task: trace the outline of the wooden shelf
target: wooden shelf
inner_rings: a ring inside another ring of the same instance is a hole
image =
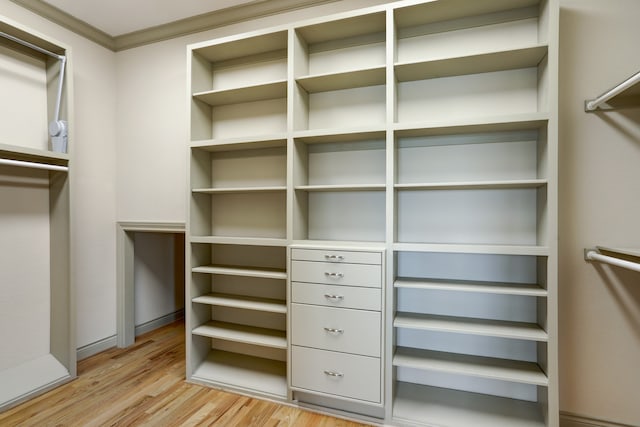
[[[262,135],[260,136],[204,140],[191,143],[190,148],[212,152],[224,151],[245,150],[251,150],[267,148],[282,147],[286,147],[287,139],[286,134],[279,134]]]
[[[216,265],[211,265],[209,266],[201,266],[192,268],[192,272],[197,273],[215,274],[226,275],[249,277],[276,279],[286,280],[287,274],[285,270],[277,269],[247,268]]]
[[[386,67],[382,64],[381,66],[349,71],[306,76],[297,78],[296,81],[303,89],[310,93],[338,90],[370,86],[381,85],[385,84],[386,80]]]
[[[199,383],[220,385],[251,393],[259,392],[271,397],[284,398],[287,393],[286,368],[285,362],[222,351],[213,350],[208,355],[205,360],[195,368],[191,380]]]
[[[284,331],[262,328],[243,325],[225,322],[211,321],[203,325],[197,327],[192,330],[192,334],[212,338],[267,347],[285,349],[287,348],[286,332]]]
[[[536,113],[528,113],[500,116],[478,117],[473,119],[457,120],[451,120],[435,122],[421,122],[397,123],[393,126],[397,137],[408,137],[461,134],[487,132],[495,132],[521,130],[530,130],[539,129],[547,125],[549,117],[548,113],[542,112]]]
[[[523,68],[536,67],[546,55],[548,49],[546,45],[538,45],[525,48],[495,52],[489,52],[461,57],[445,58],[435,60],[395,64],[395,73],[399,82],[413,81],[417,80],[451,76],[499,71]]]
[[[500,283],[473,281],[436,280],[424,279],[397,277],[394,283],[394,287],[399,288],[430,290],[440,290],[458,292],[483,293],[527,296],[538,297],[546,297],[548,294],[547,290],[535,284],[505,283]]]
[[[193,298],[191,302],[202,304],[206,304],[216,306],[220,306],[267,312],[286,314],[287,310],[285,301],[278,300],[274,299],[260,298],[238,295],[234,295],[218,293],[210,293],[208,294]]]
[[[467,17],[492,13],[500,11],[534,6],[538,5],[539,0],[487,0],[480,2],[469,2],[465,0],[449,0],[444,2],[418,4],[414,6],[402,7],[397,9],[395,14],[396,25],[400,28],[452,20]]]
[[[285,247],[288,243],[287,239],[251,237],[238,237],[216,236],[190,236],[190,243],[213,244],[240,245],[253,246],[274,246]]]
[[[297,190],[311,192],[336,192],[359,191],[383,191],[387,188],[385,184],[361,184],[359,185],[309,185],[295,186],[294,189]]]
[[[193,193],[210,194],[225,194],[248,193],[254,193],[286,192],[287,186],[269,186],[267,187],[244,187],[222,188],[200,188],[191,190]]]
[[[529,180],[495,181],[461,182],[424,183],[418,183],[396,184],[393,186],[398,190],[449,190],[482,189],[516,189],[537,188],[542,187],[547,185],[547,180],[537,179],[533,179]]]
[[[611,254],[618,255],[618,256],[622,255],[622,259],[628,258],[632,258],[632,261],[636,262],[640,262],[640,249],[634,248],[617,248],[601,246],[597,246],[597,249],[602,252],[607,252]]]
[[[398,312],[394,320],[393,326],[397,328],[402,328],[428,330],[476,335],[488,336],[544,342],[549,338],[546,333],[539,325],[529,323],[457,317],[442,316],[402,312]]]
[[[500,397],[420,385],[402,382],[397,382],[393,409],[393,419],[401,423],[447,426],[454,427],[546,427],[541,407],[537,403]]]
[[[459,354],[403,347],[397,347],[393,359],[393,366],[403,367],[442,372],[506,381],[543,386],[548,386],[548,379],[545,374],[536,363]]]
[[[347,142],[352,142],[376,139],[384,139],[386,135],[385,127],[359,127],[361,128],[343,129],[326,129],[314,130],[296,131],[293,135],[296,140],[309,144],[324,143]]]
[[[239,58],[244,58],[256,55],[262,55],[266,52],[273,52],[284,51],[282,55],[285,55],[287,43],[287,31],[280,31],[270,33],[260,34],[250,37],[235,37],[222,43],[212,44],[208,42],[203,42],[192,46],[193,51],[206,60],[212,62],[221,62]]]
[[[230,89],[206,91],[192,94],[194,98],[212,106],[242,103],[272,99],[282,98],[286,98],[287,80],[279,80],[277,81],[255,85]]]
[[[383,12],[365,14],[335,21],[336,20],[300,27],[295,30],[307,44],[314,44],[339,40],[347,40],[364,35],[379,34],[384,38],[385,26],[385,15]]]
[[[69,154],[31,148],[7,144],[0,144],[0,158],[23,161],[27,161],[46,164],[48,165],[67,166],[70,158]]]
[[[548,256],[548,248],[544,246],[505,245],[491,245],[473,244],[469,245],[461,244],[440,244],[418,243],[407,243],[397,242],[393,244],[393,251],[417,252],[459,253],[480,254],[513,255]]]

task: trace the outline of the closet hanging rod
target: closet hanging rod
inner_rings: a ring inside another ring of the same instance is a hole
[[[628,261],[614,257],[600,254],[596,249],[586,249],[585,252],[585,260],[590,261],[597,261],[620,267],[638,272],[640,272],[640,263]]]
[[[0,31],[0,36],[6,38],[26,47],[44,54],[55,58],[62,61],[67,58],[63,55],[60,55],[47,50],[36,45],[6,33]]]
[[[55,171],[60,171],[67,172],[69,167],[65,166],[53,165],[40,163],[24,161],[15,160],[7,159],[0,159],[0,165],[7,165],[12,166],[25,167],[37,169],[41,169]]]
[[[609,100],[615,96],[623,92],[638,83],[640,83],[640,72],[636,73],[627,79],[603,94],[596,98],[592,100],[587,100],[585,103],[585,111],[590,112],[597,110],[601,105]]]
[[[52,138],[52,144],[54,151],[66,152],[66,145],[68,133],[68,126],[66,121],[60,120],[60,113],[62,101],[64,80],[67,57],[64,55],[59,55],[34,44],[4,32],[0,31],[0,36],[36,51],[60,60],[60,67],[57,94],[53,119],[49,124],[49,134]]]

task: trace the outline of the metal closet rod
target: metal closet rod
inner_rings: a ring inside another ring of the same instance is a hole
[[[621,83],[598,97],[592,100],[587,100],[585,104],[585,108],[587,112],[595,111],[598,107],[612,98],[640,82],[640,71]]]
[[[60,55],[47,50],[36,45],[16,37],[4,32],[0,32],[0,36],[4,37],[17,43],[44,54],[55,58],[59,60],[66,60],[66,57],[64,55]]]
[[[60,171],[67,172],[69,167],[63,166],[40,163],[24,161],[15,160],[7,159],[0,159],[0,165],[5,165],[23,167],[48,170],[55,171]]]
[[[67,59],[65,55],[61,55],[57,54],[14,36],[4,32],[0,31],[0,36],[36,51],[60,60],[60,73],[58,87],[56,105],[55,103],[54,122],[59,122],[60,118],[60,112],[64,79],[65,67]]]
[[[585,255],[585,259],[588,261],[597,261],[620,267],[638,272],[640,272],[640,263],[637,263],[620,259],[615,257],[600,254],[597,250],[593,249],[587,249]]]

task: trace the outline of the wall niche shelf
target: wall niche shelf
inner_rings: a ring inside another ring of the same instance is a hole
[[[29,257],[48,256],[47,260],[34,258],[30,261],[33,272],[43,270],[41,276],[29,276],[28,283],[22,283],[11,275],[13,267],[3,270],[1,294],[3,323],[14,323],[18,335],[5,336],[4,332],[13,333],[4,328],[1,339],[13,349],[4,353],[0,367],[0,412],[74,379],[76,374],[75,311],[75,292],[71,271],[72,220],[70,210],[72,166],[72,155],[68,152],[54,151],[49,141],[47,127],[49,122],[60,117],[72,125],[72,108],[71,53],[69,48],[47,37],[0,16],[0,32],[10,37],[0,36],[0,68],[3,72],[0,86],[7,97],[20,96],[23,102],[11,104],[11,120],[3,124],[0,136],[0,173],[3,177],[0,187],[4,194],[15,194],[21,202],[15,204],[15,211],[6,216],[0,211],[0,222],[11,221],[10,228],[22,230],[20,238],[29,242],[12,242],[13,234],[4,235],[3,240],[14,246],[11,250],[27,248]],[[41,205],[42,211],[24,211],[30,218],[27,229],[49,230],[46,237],[25,234],[25,224],[17,213],[21,213],[27,199],[29,209]],[[28,75],[28,85],[21,81],[13,81],[13,75]],[[59,56],[64,56],[66,73],[62,72]],[[73,130],[69,130],[69,147],[72,151]],[[60,76],[65,74],[59,98]],[[38,325],[34,325],[33,317],[39,319]],[[14,39],[25,41],[25,46]],[[48,224],[41,226],[40,219]],[[31,237],[36,240],[29,246]]]
[[[192,45],[187,50],[190,75],[188,98],[191,106],[188,263],[187,380],[383,424],[422,426],[558,427],[557,314],[557,102],[558,0],[404,0]]]

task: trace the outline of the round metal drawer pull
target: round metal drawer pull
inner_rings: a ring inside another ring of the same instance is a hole
[[[324,297],[331,300],[343,300],[344,298],[344,296],[340,295],[324,294]]]
[[[339,372],[324,370],[324,373],[329,376],[334,377],[344,377],[344,374]]]
[[[333,278],[343,278],[344,276],[344,274],[342,273],[336,273],[324,272],[325,276]]]
[[[338,255],[327,255],[329,254],[325,255],[325,259],[332,261],[342,261],[344,260],[344,256]]]
[[[343,329],[339,329],[333,328],[324,327],[324,330],[330,333],[339,334],[345,333]]]

